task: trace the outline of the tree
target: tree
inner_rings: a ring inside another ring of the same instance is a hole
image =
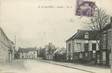
[[[101,50],[103,47],[102,48],[103,44],[103,29],[107,24],[109,21],[109,17],[103,9],[97,8],[93,17],[90,18],[90,24],[89,22],[90,26],[89,26],[91,30],[95,30],[99,32],[96,34],[97,39],[98,37],[99,39],[99,49]]]
[[[109,21],[109,17],[105,12],[103,9],[97,8],[93,17],[91,17],[90,22],[91,25],[90,26],[91,29],[94,30],[102,31],[105,26]]]
[[[103,32],[103,28],[108,24],[110,19],[109,18],[109,17],[103,9],[97,8],[96,9],[94,16],[90,18],[90,21],[89,25],[91,26],[89,26],[91,30],[96,31],[98,32],[94,35],[96,35],[95,38],[99,39],[97,40],[96,40],[99,46],[97,47],[99,47],[99,51],[100,57],[99,56],[100,60],[100,63],[102,63],[102,58],[103,54],[102,56],[103,46],[104,41],[105,42],[103,38],[104,33]]]

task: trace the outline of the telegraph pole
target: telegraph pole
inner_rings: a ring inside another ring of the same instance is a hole
[[[111,47],[110,50],[111,48],[111,52],[110,55],[111,53],[110,60],[110,64],[111,66],[110,73],[112,73],[112,44]],[[112,37],[112,16],[111,18],[111,35],[110,33],[111,37]],[[110,39],[111,41],[110,43],[112,43],[112,39],[112,38]]]
[[[110,67],[110,73],[112,73],[112,45],[110,45],[110,49],[111,50],[110,57],[110,65],[111,69]],[[110,25],[111,23],[110,32],[111,32],[110,36],[112,37],[112,18],[111,16]],[[112,38],[110,38],[110,44],[112,43]]]
[[[15,40],[14,38],[15,46],[15,50],[16,48],[16,34],[15,36]]]

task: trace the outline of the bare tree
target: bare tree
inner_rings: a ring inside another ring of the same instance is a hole
[[[109,17],[105,12],[103,9],[97,8],[95,12],[95,14],[90,20],[90,25],[91,23],[90,27],[93,31],[94,30],[102,31],[105,26],[109,21]]]
[[[91,30],[95,30],[98,31],[98,34],[96,34],[96,38],[99,38],[99,48],[100,50],[104,47],[103,46],[102,42],[103,44],[103,38],[102,40],[103,36],[103,32],[102,32],[104,27],[106,26],[109,21],[109,17],[103,9],[97,8],[95,12],[95,15],[94,16],[90,18],[90,22],[89,25],[91,26],[89,26]]]

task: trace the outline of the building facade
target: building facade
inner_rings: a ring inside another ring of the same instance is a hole
[[[14,47],[14,43],[10,40],[9,39],[6,35],[1,27],[0,28],[0,61],[1,63],[5,62],[3,63],[11,61],[14,57],[13,58],[14,54],[14,50],[15,48]]]
[[[20,59],[37,59],[37,55],[38,55],[36,48],[19,48],[17,53],[18,53]]]
[[[61,62],[66,61],[66,49],[64,48],[59,48],[55,50],[53,54],[53,60],[58,61],[63,61]]]
[[[66,59],[69,61],[76,62],[80,63],[78,62],[83,63],[98,63],[99,61],[99,57],[98,59],[97,54],[99,50],[98,44],[99,42],[98,38],[96,37],[97,33],[97,31],[85,30],[78,30],[77,33],[76,33],[70,38],[66,41],[66,46],[67,52]]]

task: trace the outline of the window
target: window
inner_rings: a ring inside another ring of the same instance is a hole
[[[81,51],[81,43],[77,43],[77,49],[80,53]]]
[[[89,44],[87,43],[85,43],[84,46],[85,51],[88,51],[89,49]]]
[[[103,57],[103,61],[106,61],[106,52],[104,52],[102,53]]]
[[[103,45],[102,48],[105,49],[106,49],[107,45],[106,42],[107,44],[107,34],[105,34],[107,33],[103,34],[103,43],[102,41]]]
[[[68,45],[68,50],[70,53],[71,46],[70,42]]]
[[[80,58],[81,60],[83,58],[83,54],[81,52],[79,56]]]
[[[93,43],[92,46],[92,50],[96,50],[96,43]]]
[[[85,53],[85,57],[89,56],[88,55],[88,53]]]
[[[88,39],[89,37],[89,33],[87,31],[84,36],[85,39]]]

